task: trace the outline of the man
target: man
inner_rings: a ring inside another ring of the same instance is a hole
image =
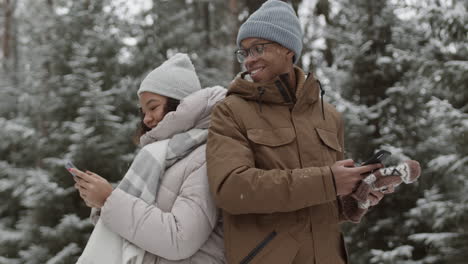
[[[293,64],[299,59],[302,48],[302,35],[299,20],[290,5],[282,1],[268,0],[241,25],[236,42],[240,49],[236,51],[237,57],[247,71],[238,76],[230,85],[226,99],[217,105],[212,115],[207,148],[207,167],[210,186],[216,202],[223,211],[226,256],[229,263],[321,263],[347,263],[346,254],[340,229],[339,197],[350,194],[366,173],[381,167],[381,164],[355,167],[353,160],[343,160],[343,125],[340,114],[330,105],[319,99],[320,83],[310,74],[306,74]],[[373,205],[381,199],[382,194],[374,194]]]

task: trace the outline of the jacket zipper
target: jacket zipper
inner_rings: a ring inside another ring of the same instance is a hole
[[[319,86],[321,92],[320,95],[321,99],[321,103],[322,115],[324,121],[325,119],[325,115],[324,110],[323,99],[325,92],[323,88],[322,87],[321,83],[318,79],[316,80]]]
[[[292,100],[288,93],[281,83],[280,81],[275,81],[275,85],[278,89],[280,93],[286,102],[287,103],[292,103]]]
[[[263,87],[258,87],[257,90],[258,88],[259,95],[258,99],[259,107],[260,112],[262,112],[262,96],[263,96],[265,92],[265,88]]]
[[[298,143],[298,141],[296,137],[296,146],[299,158],[300,168],[303,168],[303,165],[301,155],[300,147]],[[297,138],[297,134],[297,132],[296,127],[294,123],[294,120],[292,115],[294,114],[291,111],[291,121],[293,126],[294,132]]]
[[[300,168],[303,168],[303,165],[301,155],[300,147],[297,139],[296,140],[296,147],[299,159]],[[293,115],[293,109],[290,109],[290,117],[291,121],[294,131],[294,132],[297,138],[297,136],[297,131],[296,126],[294,122]],[[310,72],[307,76],[306,80],[306,82],[308,78],[310,74]]]
[[[292,103],[291,98],[280,81],[276,81],[275,84],[278,89],[283,97],[287,103]],[[302,169],[302,162],[299,145],[297,139],[296,141],[296,146],[298,153],[300,166]],[[296,127],[294,123],[293,116],[293,110],[294,109],[290,108],[291,121],[294,129],[295,135],[297,135],[297,132]]]
[[[245,258],[240,261],[240,264],[246,264],[250,263],[255,256],[269,243],[270,243],[273,238],[277,235],[276,231],[274,231],[269,234],[268,234],[266,238],[262,241],[251,251],[249,253]]]
[[[279,76],[279,78],[282,82],[284,88],[285,86],[290,97],[292,102],[295,103],[296,103],[297,99],[296,96],[295,91],[293,91],[289,85],[289,79],[288,74],[283,74]]]

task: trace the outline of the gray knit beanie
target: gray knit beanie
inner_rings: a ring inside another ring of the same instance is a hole
[[[237,37],[237,45],[240,49],[242,40],[252,37],[266,39],[277,43],[295,52],[294,61],[296,64],[302,52],[302,32],[299,20],[293,8],[288,4],[279,0],[267,0],[260,8],[250,15],[250,16],[240,28]]]
[[[193,93],[201,89],[201,86],[193,65],[187,54],[177,53],[147,75],[144,80],[143,80],[137,93],[139,98],[142,92],[150,92],[175,99],[180,100]]]

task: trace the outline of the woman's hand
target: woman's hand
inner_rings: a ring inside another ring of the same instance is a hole
[[[370,206],[376,206],[381,200],[384,196],[384,194],[382,192],[378,191],[371,191],[369,194],[368,198],[370,202]]]
[[[113,188],[111,184],[107,180],[96,174],[89,171],[83,172],[75,168],[69,170],[77,176],[74,177],[75,183],[75,187],[79,192],[81,197],[85,202],[88,207],[101,208],[104,204],[107,198],[112,194]]]

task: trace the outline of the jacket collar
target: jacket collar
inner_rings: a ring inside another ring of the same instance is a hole
[[[295,71],[297,83],[295,89],[288,89],[288,73],[277,77],[271,81],[255,83],[246,79],[247,72],[240,73],[229,86],[227,95],[234,94],[248,100],[258,101],[260,103],[290,105],[311,104],[318,100],[319,92],[319,87],[316,79],[310,74],[306,76],[302,69],[296,66],[295,66],[294,71]],[[296,94],[291,94],[293,90],[295,90]]]

